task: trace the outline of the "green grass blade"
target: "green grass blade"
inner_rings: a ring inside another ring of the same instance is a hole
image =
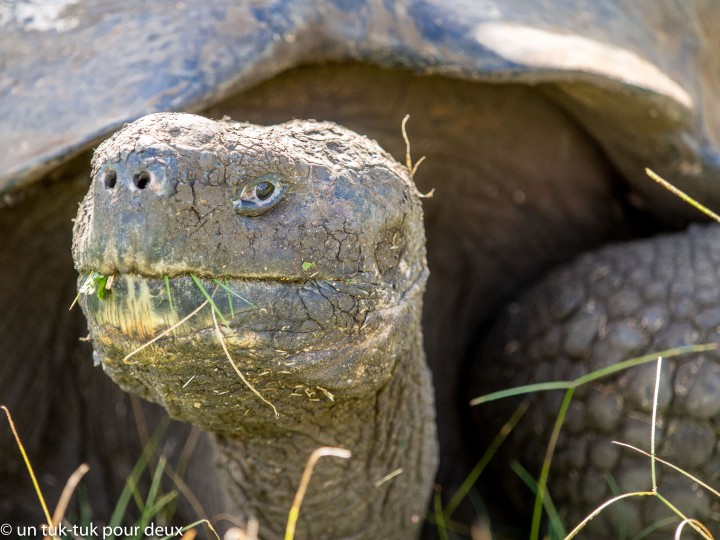
[[[617,522],[618,522],[618,530],[619,540],[625,540],[627,537],[627,510],[624,504],[619,504],[617,510],[619,514]],[[606,472],[604,476],[605,480],[609,487],[612,497],[616,497],[622,493],[620,488],[614,477],[610,472]]]
[[[434,512],[438,534],[441,540],[449,540],[448,532],[442,508],[441,492],[437,488],[434,493],[433,502],[434,508]]]
[[[192,279],[196,285],[208,301],[215,312],[223,323],[227,326],[229,326],[227,321],[220,311],[210,295],[197,277],[193,274],[189,274]]]
[[[170,309],[171,312],[175,311],[174,305],[170,289],[169,279],[168,275],[164,275],[164,281],[167,295]]]
[[[465,479],[446,506],[444,513],[444,520],[449,519],[477,481],[482,472],[495,455],[497,451],[527,411],[528,406],[528,402],[523,402],[518,407],[511,417],[500,430],[470,473]]]
[[[565,537],[566,533],[563,520],[561,518],[550,496],[546,494],[543,500],[544,508],[549,520],[550,539],[561,539]],[[514,461],[510,466],[513,471],[530,489],[536,495],[538,484],[529,472],[518,462]]]
[[[709,536],[706,532],[701,529],[695,521],[688,518],[675,506],[668,500],[658,492],[655,492],[655,496],[661,501],[677,515],[682,521],[686,522],[701,536],[707,540],[713,540],[712,536]]]
[[[143,526],[143,530],[146,525],[152,524],[152,519],[158,516],[162,510],[168,506],[172,502],[177,498],[177,492],[171,491],[161,496],[147,512],[147,514],[151,519]]]
[[[137,480],[130,476],[127,480],[127,484],[130,491],[132,497],[137,507],[141,512],[145,512],[145,502],[141,493],[138,487]]]
[[[160,456],[158,460],[158,464],[154,472],[152,482],[148,494],[146,501],[146,506],[153,506],[157,497],[159,490],[163,474],[166,464],[166,460],[165,456]]]
[[[589,373],[571,381],[553,381],[524,385],[487,394],[473,399],[469,404],[477,405],[508,397],[543,391],[560,390],[566,390],[570,388],[576,388],[583,385],[615,374],[633,367],[656,361],[658,357],[669,358],[682,355],[716,350],[720,347],[720,343],[707,343],[695,345],[687,345],[673,348],[650,354],[637,357],[623,361]]]
[[[234,309],[232,301],[232,297],[230,293],[226,291],[228,302],[230,313],[231,318],[234,318]]]
[[[133,492],[134,486],[138,484],[138,480],[146,468],[153,453],[163,436],[170,422],[166,419],[157,428],[143,450],[140,457],[133,468],[128,478],[115,507],[108,525],[113,528],[121,525]],[[113,539],[116,537],[112,536],[108,539]]]
[[[470,401],[470,405],[474,406],[509,397],[545,391],[560,390],[566,390],[573,386],[573,381],[549,381],[551,382],[537,383],[525,385],[490,393],[476,398]]]
[[[533,515],[530,534],[530,540],[539,540],[543,503],[547,489],[550,468],[555,449],[561,429],[566,417],[575,389],[570,387],[566,392],[555,422],[548,445],[538,481],[538,486],[533,511]]]
[[[155,506],[163,475],[166,464],[166,458],[162,455],[158,460],[158,464],[155,469],[150,487],[145,501],[143,505],[141,515],[137,523],[141,532],[149,524],[156,513],[153,509]]]
[[[213,279],[214,282],[228,292],[228,294],[235,296],[248,304],[254,308],[258,307],[253,303],[235,291],[231,289],[228,285],[223,283],[216,279]]]

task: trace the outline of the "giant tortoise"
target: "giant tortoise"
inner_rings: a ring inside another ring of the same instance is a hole
[[[91,192],[78,217],[74,252],[82,286],[93,276],[116,274],[106,302],[83,294],[97,360],[124,387],[166,405],[171,414],[214,432],[213,438],[173,421],[160,450],[184,464],[188,438],[197,441],[183,483],[191,504],[179,507],[179,520],[193,521],[197,510],[259,518],[261,537],[279,537],[305,461],[314,446],[341,446],[357,452],[349,461],[321,461],[303,504],[297,535],[318,538],[411,538],[419,532],[435,466],[435,424],[440,448],[437,482],[444,495],[452,494],[507,417],[488,408],[477,422],[467,403],[477,393],[540,379],[565,379],[642,352],[715,339],[720,319],[714,303],[720,293],[715,229],[696,226],[687,233],[675,233],[702,217],[647,180],[642,167],[651,167],[711,207],[720,207],[719,35],[713,30],[720,6],[709,1],[484,1],[397,0],[141,2],[25,1],[0,4],[1,234],[0,257],[3,369],[0,400],[9,406],[49,501],[56,501],[68,475],[83,461],[92,467],[81,487],[98,523],[106,520],[154,425],[164,423],[161,407],[129,398],[93,363],[84,317],[70,307],[79,281],[71,256],[71,221],[90,182]],[[647,445],[654,374],[640,368],[579,392],[560,442],[551,490],[571,521],[609,496],[608,473],[622,488],[647,487],[645,459],[605,444],[614,437]],[[718,475],[718,357],[710,352],[666,361],[657,434],[659,450],[711,483]],[[221,324],[233,353],[254,386],[243,384],[213,340],[215,310],[207,308],[190,329],[129,359],[127,349],[159,330],[158,306],[184,313],[207,295],[226,296]],[[9,430],[0,430],[0,522],[28,524],[43,518]],[[557,395],[535,397],[533,416],[507,454],[530,464],[542,447]],[[661,471],[661,480],[681,506],[716,528],[715,501]],[[603,516],[592,522],[596,538],[615,526],[634,531],[661,518],[653,500],[642,500],[619,519]],[[409,112],[412,154],[427,157],[410,182],[409,173],[360,132],[405,162],[400,120]],[[426,277],[418,193],[435,193],[422,201],[429,272],[422,316],[423,343],[434,384],[433,394],[420,349],[418,301]],[[174,115],[153,116],[130,125],[98,150],[90,175],[90,148],[124,124],[158,111],[186,111],[253,124]],[[485,500],[492,510],[508,511],[518,492],[494,484]],[[166,215],[188,213],[169,232]],[[257,364],[271,348],[277,353],[262,371]],[[378,280],[361,280],[371,262]],[[152,363],[169,368],[158,376]]]

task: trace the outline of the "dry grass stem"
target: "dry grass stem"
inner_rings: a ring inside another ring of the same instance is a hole
[[[701,529],[701,534],[707,538],[714,538],[708,529],[702,523],[697,520],[693,519],[684,519],[678,526],[674,535],[675,540],[680,540],[682,535],[682,531],[685,525],[690,524],[696,530]]]
[[[250,517],[245,530],[240,527],[233,527],[227,530],[224,536],[223,540],[258,540],[259,536],[259,523],[256,517]]]
[[[489,524],[483,521],[474,521],[471,526],[471,540],[493,540],[493,536]]]
[[[208,527],[213,534],[216,539],[220,540],[219,534],[217,532],[210,521],[206,519],[201,519],[191,524],[186,526],[182,529],[183,535],[180,540],[191,540],[195,538],[197,534],[194,528],[200,525],[204,525]],[[166,536],[160,540],[172,540],[176,536]]]
[[[642,492],[634,492],[622,494],[611,499],[598,506],[595,510],[584,519],[566,536],[564,540],[570,540],[576,536],[591,520],[612,504],[620,500],[631,497],[654,496],[657,494],[651,491],[644,491]]]
[[[670,462],[661,458],[656,456],[654,457],[648,452],[627,443],[616,441],[612,441],[613,444],[630,449],[656,461],[668,467],[685,476],[692,481],[696,483],[720,499],[720,492],[691,474]]]
[[[406,129],[406,125],[411,115],[406,114],[402,121],[401,126],[402,135],[406,145],[406,162],[405,164],[407,169],[410,174],[411,178],[413,178],[419,166],[426,158],[426,156],[422,156],[413,166],[411,155],[411,148],[409,138]],[[434,188],[426,194],[418,193],[421,198],[431,198],[433,195],[435,190]]]
[[[79,483],[84,476],[90,469],[90,468],[87,464],[83,463],[75,470],[69,478],[62,492],[52,517],[53,524],[54,528],[57,528],[64,518],[70,501]]]
[[[654,397],[652,413],[651,428],[651,469],[652,491],[657,492],[656,459],[656,431],[657,413],[659,394],[662,364],[662,356],[659,356],[657,362],[656,376],[654,392]]]
[[[294,538],[297,521],[299,517],[299,511],[307,489],[312,473],[317,462],[322,457],[336,457],[348,460],[351,456],[351,452],[346,449],[330,447],[320,447],[313,451],[308,460],[304,470],[288,516],[288,520],[284,540],[293,540]]]
[[[404,472],[402,468],[399,468],[395,470],[386,475],[377,481],[376,481],[374,485],[376,488],[381,486],[385,483],[399,475],[403,473]]]
[[[188,315],[152,339],[130,353],[123,358],[123,363],[130,364],[133,362],[128,362],[128,359],[171,332],[191,318],[210,302],[207,299]]]
[[[35,474],[23,444],[20,438],[9,410],[5,405],[1,405],[0,407],[5,413],[9,422],[10,427],[32,481],[35,490],[46,518],[48,525],[52,529],[53,525],[53,521],[44,498],[41,491]]]
[[[275,406],[261,395],[257,389],[250,383],[239,369],[229,353],[225,343],[224,337],[221,331],[216,318],[215,311],[211,310],[215,331],[217,337],[227,358],[235,372],[245,385],[262,401],[268,405],[273,409],[275,417],[278,418],[279,414]]]
[[[645,168],[645,171],[648,176],[666,189],[684,201],[714,220],[720,223],[720,217],[715,213],[673,185],[649,168]]]

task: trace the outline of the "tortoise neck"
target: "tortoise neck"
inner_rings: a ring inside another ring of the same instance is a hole
[[[222,469],[229,472],[228,494],[235,511],[259,519],[261,538],[283,538],[289,510],[307,460],[315,449],[324,446],[348,448],[353,454],[349,460],[327,457],[317,463],[301,508],[297,529],[297,538],[412,538],[417,536],[425,515],[427,502],[437,465],[437,447],[433,395],[429,371],[425,362],[419,330],[415,339],[408,340],[408,348],[398,360],[395,374],[386,386],[369,398],[337,399],[321,418],[315,418],[311,429],[305,423],[296,430],[282,433],[253,433],[241,438],[216,437]]]

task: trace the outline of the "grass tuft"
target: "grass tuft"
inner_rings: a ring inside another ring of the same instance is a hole
[[[173,514],[164,511],[176,497],[176,492],[161,493],[161,483],[167,464],[164,457],[159,457],[159,462],[153,473],[147,496],[143,498],[138,491],[141,476],[148,467],[149,460],[159,443],[169,423],[169,419],[165,418],[144,448],[142,453],[127,479],[122,492],[115,506],[108,526],[113,528],[122,527],[122,523],[126,520],[130,501],[134,500],[141,514],[132,527],[124,527],[124,531],[131,531],[137,526],[137,534],[132,537],[126,537],[125,540],[140,540],[144,538],[144,528],[160,518],[163,522],[169,522]],[[52,517],[49,511],[32,466],[8,408],[4,404],[0,407],[6,414],[14,437],[26,466],[47,521],[48,532],[58,531],[60,525],[64,520],[69,503],[81,480],[89,470],[88,464],[81,464],[69,478],[62,492]],[[190,540],[196,536],[194,528],[204,523],[213,534],[216,540],[220,540],[218,533],[208,519],[202,519],[182,528],[183,540]],[[52,535],[45,537],[59,540],[58,536]],[[169,540],[177,537],[167,536],[161,540]],[[115,540],[115,536],[107,536],[107,540]]]
[[[448,529],[446,522],[444,513],[442,509],[442,501],[441,490],[439,486],[436,486],[433,496],[433,505],[437,531],[440,539],[443,540],[449,540]]]
[[[141,476],[146,469],[155,449],[158,445],[165,433],[169,424],[169,419],[165,418],[155,431],[149,441],[144,447],[140,456],[127,479],[123,489],[113,511],[108,525],[113,528],[121,526],[124,517],[127,512],[130,501],[133,497],[142,513],[141,520],[145,517],[145,512],[147,505],[143,504],[142,498],[139,496],[137,488]],[[110,536],[107,540],[114,540],[115,536]]]
[[[476,405],[508,397],[553,390],[565,390],[565,395],[550,436],[537,484],[534,490],[536,494],[530,536],[531,540],[539,539],[543,510],[546,506],[547,485],[554,451],[560,432],[575,391],[578,387],[609,376],[624,370],[654,361],[658,363],[655,385],[652,420],[651,443],[651,452],[647,453],[624,443],[614,443],[631,448],[651,458],[651,490],[647,491],[622,494],[612,498],[601,505],[583,520],[564,540],[569,540],[578,534],[586,524],[606,508],[616,502],[629,497],[655,496],[675,513],[678,517],[704,537],[710,540],[713,536],[705,536],[704,527],[698,526],[695,520],[689,520],[665,498],[658,491],[655,465],[656,461],[667,465],[690,478],[720,497],[720,493],[714,490],[688,473],[669,463],[655,456],[655,428],[657,420],[657,406],[662,359],[694,353],[720,349],[720,343],[697,344],[673,348],[654,354],[640,356],[598,370],[569,381],[553,381],[520,386],[484,395],[472,400],[470,405]]]
[[[548,443],[539,478],[537,484],[537,488],[532,519],[530,539],[537,540],[540,535],[541,520],[542,516],[543,502],[546,496],[548,479],[552,460],[559,436],[575,391],[573,386],[566,391],[560,410],[558,414]]]

